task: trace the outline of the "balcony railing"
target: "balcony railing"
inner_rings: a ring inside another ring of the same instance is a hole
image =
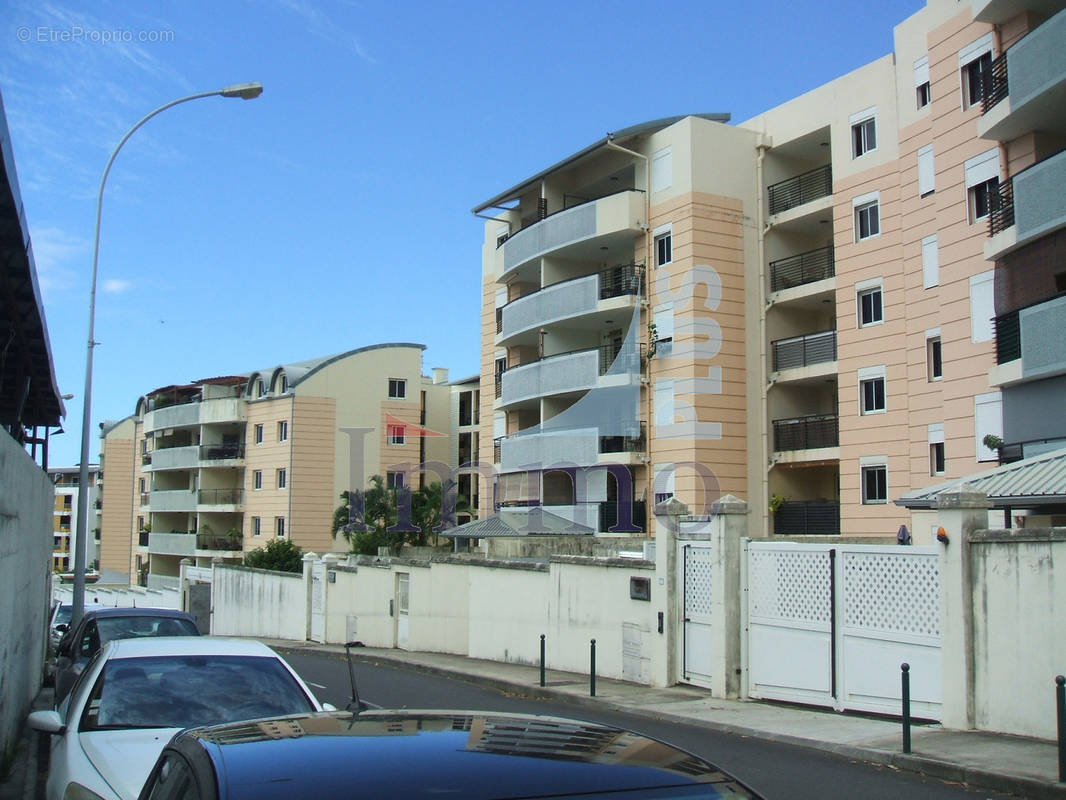
[[[988,217],[989,235],[992,236],[1014,225],[1015,221],[1015,211],[1013,191],[1013,179],[1008,179],[998,185],[997,191],[990,196],[990,211]]]
[[[773,370],[778,371],[820,363],[835,361],[837,357],[837,339],[835,330],[782,339],[772,342]]]
[[[196,533],[196,549],[201,550],[239,551],[243,548],[241,536],[233,536],[202,533]]]
[[[835,262],[833,244],[827,246],[770,262],[771,282],[771,291],[774,292],[834,277],[835,273]]]
[[[242,459],[245,455],[245,448],[243,443],[228,443],[222,444],[204,445],[200,446],[199,455],[200,460],[205,461],[235,459]]]
[[[152,461],[152,452],[147,452],[142,454],[141,460],[142,462],[142,466],[147,466],[151,465]]]
[[[769,214],[777,214],[832,194],[832,172],[831,165],[825,165],[772,185],[768,188],[769,198]]]
[[[794,501],[782,503],[774,514],[774,533],[778,535],[840,535],[840,503],[821,501]]]
[[[812,415],[798,418],[773,420],[774,451],[792,451],[839,446],[839,430],[838,415],[833,415]]]
[[[991,69],[982,75],[983,92],[982,99],[982,115],[986,113],[1009,95],[1007,53],[1005,52],[992,61]]]
[[[149,547],[150,532],[148,531],[138,531],[138,546],[143,547]]]
[[[244,489],[231,488],[229,489],[203,489],[199,490],[197,500],[198,504],[216,505],[237,505],[243,503]]]
[[[638,434],[633,436],[599,436],[599,452],[604,454],[615,453],[640,453],[645,452],[646,444],[646,423],[641,420]]]
[[[148,506],[150,501],[150,494],[147,492],[140,492],[139,503],[140,506]]]
[[[599,272],[599,296],[601,300],[630,295],[638,295],[643,293],[644,265],[631,263],[607,268]]]
[[[995,334],[996,364],[1003,364],[1021,358],[1021,335],[1019,310],[1015,310],[994,318]]]

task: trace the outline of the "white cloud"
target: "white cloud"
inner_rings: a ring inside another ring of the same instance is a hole
[[[122,293],[130,289],[133,284],[129,281],[121,279],[107,279],[103,281],[103,291],[109,293]]]
[[[37,270],[39,285],[46,291],[69,289],[78,281],[82,270],[77,268],[77,261],[84,261],[84,274],[87,275],[90,267],[90,250],[88,241],[72,235],[59,228],[53,227],[37,228],[32,232],[31,245]]]

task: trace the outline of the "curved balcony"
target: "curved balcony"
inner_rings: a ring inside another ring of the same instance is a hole
[[[630,189],[590,201],[555,213],[509,236],[500,245],[500,257],[497,261],[496,280],[504,280],[512,273],[532,260],[548,254],[554,254],[573,259],[590,258],[599,255],[601,245],[610,245],[610,240],[616,240],[617,244],[641,234],[646,226],[644,192]]]
[[[598,427],[552,431],[522,435],[514,434],[498,439],[500,472],[510,472],[529,469],[540,469],[563,464],[585,467],[600,464],[632,463],[631,456],[645,452],[645,426],[634,422],[632,436],[602,436]]]
[[[178,490],[153,490],[146,496],[142,494],[142,503],[147,498],[147,505],[152,513],[167,512],[195,512],[197,508],[197,496],[195,492],[186,489]]]
[[[240,398],[217,398],[204,401],[191,402],[168,406],[147,412],[144,416],[144,428],[145,432],[210,424],[239,422],[245,420],[244,403]]]
[[[536,342],[536,333],[542,328],[557,322],[587,317],[590,327],[601,328],[605,318],[625,309],[632,309],[643,289],[643,266],[627,264],[609,268],[598,273],[555,283],[512,301],[498,310],[498,345],[505,346],[521,343],[526,338],[531,343]]]
[[[145,466],[146,471],[193,469],[197,468],[199,464],[199,448],[194,445],[190,446],[165,448],[152,451],[150,463]]]
[[[509,368],[500,375],[500,407],[514,406],[548,396],[588,391],[601,385],[621,386],[637,382],[643,366],[643,354],[634,349],[630,352],[616,350],[608,345],[548,356],[537,361]]]
[[[199,446],[199,461],[201,466],[208,467],[229,467],[241,465],[245,457],[245,447],[243,443],[213,444]]]
[[[216,488],[212,489],[200,489],[197,498],[198,502],[197,511],[214,511],[229,512],[238,511],[244,500],[244,490],[239,488]]]

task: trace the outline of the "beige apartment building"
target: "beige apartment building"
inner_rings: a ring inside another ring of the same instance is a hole
[[[55,486],[55,498],[53,518],[52,572],[65,573],[72,571],[77,540],[81,534],[77,525],[78,494],[83,490],[79,485],[80,477],[80,467],[53,467],[48,469],[48,474]],[[101,504],[98,500],[98,465],[90,465],[88,472],[89,483],[88,492],[88,517],[90,538],[86,542],[86,564],[91,569],[97,559],[97,550],[99,543]]]
[[[422,344],[387,343],[241,375],[215,377],[157,389],[140,398],[131,417],[102,426],[101,459],[106,478],[103,484],[100,562],[109,583],[125,578],[155,588],[177,585],[182,558],[204,567],[216,558],[237,560],[275,538],[286,538],[307,551],[348,550],[347,543],[331,536],[333,514],[345,490],[364,487],[371,475],[382,475],[390,488],[402,485],[416,489],[441,477],[417,472],[419,463],[449,463],[451,390],[445,370],[435,370],[436,380],[422,375]]]
[[[480,204],[473,212],[484,218],[481,383],[481,453],[493,452],[497,477],[482,481],[483,508],[538,508],[575,522],[577,530],[608,530],[628,500],[638,526],[647,530],[655,506],[674,496],[698,514],[727,492],[750,502],[753,532],[891,538],[911,516],[891,501],[908,491],[993,466],[1016,445],[1066,441],[1061,415],[1032,412],[1061,409],[1063,344],[1049,355],[1051,320],[1063,320],[1055,294],[1066,289],[1054,231],[1065,223],[1061,201],[1066,35],[1062,2],[930,0],[894,30],[894,52],[756,117],[731,126],[726,114],[697,114],[648,122],[609,135]],[[1027,263],[1045,278],[1037,291],[1003,265],[1035,237],[1045,242]],[[1021,328],[1022,358],[1008,352],[1003,315],[1035,302],[1055,305],[1025,314]],[[990,242],[989,231],[1012,201],[1018,217]],[[1029,206],[1041,205],[1022,237],[1022,185]],[[985,98],[998,92],[1008,99],[993,108]],[[1013,174],[1013,201],[1001,190]],[[915,542],[928,541],[929,531],[916,530]]]

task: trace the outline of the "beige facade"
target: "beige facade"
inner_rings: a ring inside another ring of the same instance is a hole
[[[288,538],[306,551],[325,552],[348,547],[331,536],[333,513],[345,491],[364,488],[372,474],[415,488],[441,478],[418,471],[421,462],[447,462],[451,435],[448,425],[451,393],[445,378],[437,383],[421,374],[422,345],[399,343],[366,347],[329,357],[233,376],[226,376],[157,389],[139,400],[135,415],[104,430],[102,448],[106,464],[101,560],[106,567],[154,586],[176,585],[183,558],[203,567],[215,558],[236,559],[276,538]],[[443,428],[439,437],[422,435],[436,425]]]
[[[1024,125],[1036,111],[987,113],[988,64],[1010,44],[1052,54],[1065,50],[1061,26],[1044,3],[1032,11],[998,0],[968,4],[930,0],[895,29],[894,52],[743,123],[728,126],[720,114],[679,117],[638,125],[605,138],[475,208],[485,219],[482,295],[481,453],[493,452],[497,477],[482,481],[483,508],[538,506],[603,531],[584,506],[614,504],[613,478],[601,479],[608,462],[625,465],[633,477],[632,501],[646,528],[655,503],[675,496],[699,514],[725,492],[747,499],[766,534],[893,538],[910,516],[891,501],[908,491],[995,465],[999,454],[982,441],[1004,433],[1000,389],[1013,378],[996,364],[995,314],[1001,305],[999,272],[993,289],[988,229],[996,181],[1060,150],[1066,141],[1064,114],[1048,110],[1063,70],[1053,65],[1038,125]],[[638,350],[627,381],[606,362],[622,363],[627,336]],[[636,276],[633,292],[616,284],[625,270]],[[598,375],[589,354],[599,349]]]
[[[59,573],[69,573],[73,568],[75,550],[80,532],[77,525],[77,512],[80,493],[83,489],[79,486],[80,474],[79,467],[51,468],[47,471],[55,487],[55,499],[53,511],[53,530],[52,571]],[[97,482],[99,469],[96,465],[90,465],[88,473],[88,538],[86,544],[86,563],[91,569],[98,558],[98,533],[100,529],[101,505],[98,499]]]

